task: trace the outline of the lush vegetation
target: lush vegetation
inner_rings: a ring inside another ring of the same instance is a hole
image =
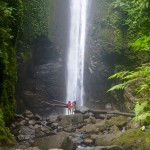
[[[110,26],[114,29],[115,38],[114,41],[115,45],[115,49],[121,53],[126,53],[131,54],[126,58],[129,58],[125,61],[134,60],[134,63],[130,65],[122,67],[121,72],[116,73],[110,77],[110,79],[115,78],[120,80],[120,84],[114,86],[108,91],[119,90],[123,90],[129,87],[135,94],[135,108],[134,110],[136,115],[135,120],[140,122],[144,124],[150,123],[150,0],[136,0],[138,1],[132,0],[128,1],[124,0],[114,0],[111,4],[109,9],[112,14],[107,18]]]
[[[121,134],[120,137],[113,140],[112,140],[111,144],[114,145],[114,144],[117,145],[121,145],[124,149],[128,150],[126,149],[139,150],[148,150],[150,146],[150,142],[149,144],[146,140],[147,138],[146,139],[147,135],[147,132],[142,132],[139,128],[138,130],[136,129],[130,129],[125,132],[123,133],[125,134]]]
[[[26,63],[32,56],[31,44],[32,44],[34,40],[40,36],[44,35],[48,36],[48,20],[52,21],[53,11],[55,0],[33,0],[29,1],[15,0],[1,0],[0,3],[0,60],[0,148],[2,144],[12,144],[13,140],[11,135],[7,127],[11,122],[14,116],[16,104],[15,103],[15,86],[17,79],[17,72],[16,55],[20,64],[17,65],[23,65],[23,63]],[[50,7],[51,10],[49,10],[49,5]],[[17,50],[17,55],[16,53]]]
[[[28,63],[29,61],[32,57],[32,44],[35,42],[33,41],[37,39],[41,36],[48,36],[48,32],[53,32],[50,30],[53,30],[52,26],[54,5],[55,4],[55,0],[32,0],[30,1],[24,1],[23,5],[24,5],[23,13],[22,18],[21,27],[19,31],[17,43],[18,51],[17,50],[18,61],[19,67],[20,65],[23,70],[23,64]]]
[[[0,54],[0,145],[4,143],[11,143],[12,139],[11,135],[5,125],[8,126],[13,118],[15,111],[15,100],[14,96],[15,90],[15,85],[17,77],[16,64],[16,54],[15,45],[17,37],[18,29],[21,20],[22,4],[21,0],[1,0],[0,3]]]
[[[48,31],[48,0],[31,0],[30,2],[26,1],[24,1],[24,8],[22,22],[22,26],[21,31],[22,29],[22,34],[24,42],[29,43],[33,41],[36,38],[41,35],[47,35]]]

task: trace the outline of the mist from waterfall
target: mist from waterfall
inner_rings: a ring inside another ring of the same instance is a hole
[[[89,0],[70,0],[70,29],[69,33],[70,33],[69,37],[67,65],[67,96],[66,101],[74,101],[74,99],[77,103],[77,105],[83,106],[84,102],[84,87],[83,83],[84,79],[84,59],[85,47],[86,37],[87,17],[87,11]]]

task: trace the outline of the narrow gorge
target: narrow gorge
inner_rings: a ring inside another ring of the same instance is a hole
[[[129,1],[123,0],[32,0],[28,1],[22,0],[0,0],[0,18],[1,22],[0,27],[0,125],[0,150],[40,150],[50,150],[54,148],[66,150],[121,150],[125,149],[132,150],[148,150],[150,146],[150,133],[149,119],[150,113],[150,62],[150,32],[149,28],[150,20],[150,4],[149,0],[131,0]]]

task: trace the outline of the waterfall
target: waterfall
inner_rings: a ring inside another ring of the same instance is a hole
[[[70,32],[69,38],[68,51],[67,70],[67,96],[66,101],[74,101],[74,99],[77,103],[77,105],[81,105],[81,107],[84,103],[84,87],[83,83],[84,79],[84,57],[85,47],[86,37],[87,17],[87,12],[88,4],[89,0],[70,0],[70,25],[69,34]]]

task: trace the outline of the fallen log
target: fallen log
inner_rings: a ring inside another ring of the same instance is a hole
[[[52,100],[52,102],[54,102],[66,105],[66,103],[56,100]]]
[[[88,112],[92,112],[94,114],[114,114],[126,116],[133,117],[135,117],[135,114],[134,113],[130,113],[118,111],[102,110],[97,110],[89,109]]]
[[[42,102],[44,103],[54,107],[63,107],[67,108],[67,107],[66,103],[65,105],[63,104],[51,103],[43,101]]]

